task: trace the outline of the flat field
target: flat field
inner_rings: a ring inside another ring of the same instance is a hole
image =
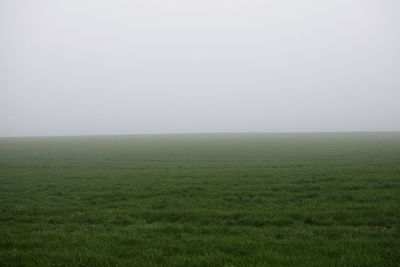
[[[400,266],[400,133],[325,133],[321,134],[220,134],[172,135],[24,138],[0,138],[0,266]]]

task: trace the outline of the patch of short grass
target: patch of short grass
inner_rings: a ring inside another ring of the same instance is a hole
[[[350,134],[242,134],[76,137],[32,138],[0,138],[0,266],[398,266],[400,259],[400,133],[356,133]]]

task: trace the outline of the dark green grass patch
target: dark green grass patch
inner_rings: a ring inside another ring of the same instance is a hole
[[[237,134],[191,135],[27,138],[0,138],[0,266],[399,266],[400,258],[400,133],[360,133],[356,134]]]

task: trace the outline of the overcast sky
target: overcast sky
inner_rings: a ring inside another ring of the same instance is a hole
[[[125,0],[0,0],[0,136],[170,133],[213,132],[370,131],[400,130],[400,0],[301,0],[258,1],[252,0]]]

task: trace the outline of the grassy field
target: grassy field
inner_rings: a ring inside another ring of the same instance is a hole
[[[339,134],[229,134],[75,137],[30,138],[0,138],[0,266],[400,266],[400,133],[345,133]]]

